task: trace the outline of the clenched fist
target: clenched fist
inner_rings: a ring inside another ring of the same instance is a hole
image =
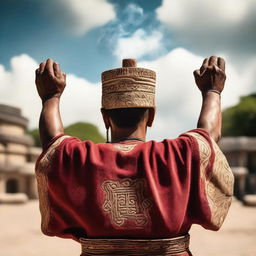
[[[60,97],[66,85],[66,74],[62,72],[61,71],[59,65],[51,59],[48,59],[47,61],[40,64],[38,69],[36,69],[36,80],[35,80],[37,88],[38,93],[43,102],[50,98],[55,97]]]
[[[194,71],[195,82],[202,93],[204,93],[209,90],[213,90],[218,92],[221,93],[224,87],[225,82],[226,78],[225,71],[225,63],[224,59],[214,56],[209,57],[211,58],[206,58],[203,62],[203,63],[200,69]]]

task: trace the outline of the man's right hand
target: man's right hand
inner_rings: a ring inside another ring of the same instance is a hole
[[[195,70],[194,73],[195,81],[199,89],[202,93],[203,94],[208,91],[213,90],[217,91],[221,93],[224,87],[225,82],[226,78],[225,71],[225,63],[224,59],[214,56],[209,57],[211,58],[206,58],[203,62],[203,63],[200,69]]]
[[[43,102],[50,98],[55,97],[59,98],[64,90],[66,85],[66,77],[65,73],[61,72],[59,65],[51,59],[49,59],[45,62],[42,62],[39,66],[39,67],[36,71],[36,84],[38,93]]]

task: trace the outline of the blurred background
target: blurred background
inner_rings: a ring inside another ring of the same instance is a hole
[[[232,168],[236,179],[234,203],[222,230],[217,233],[208,232],[196,227],[192,231],[192,248],[197,255],[256,255],[256,223],[256,31],[256,0],[250,0],[161,0],[133,0],[129,1],[115,0],[1,0],[0,5],[0,223],[5,231],[0,234],[0,255],[9,256],[20,255],[46,255],[57,253],[64,255],[78,255],[80,247],[71,241],[44,237],[40,232],[40,218],[38,209],[37,190],[34,178],[34,163],[41,151],[37,128],[41,105],[34,83],[34,71],[42,61],[51,58],[59,63],[63,71],[67,73],[67,86],[61,101],[61,110],[66,133],[85,139],[90,139],[96,142],[105,142],[105,132],[100,113],[101,81],[101,72],[110,69],[120,67],[122,58],[136,58],[139,66],[155,70],[157,74],[157,114],[153,127],[149,130],[148,139],[161,140],[165,138],[173,138],[185,131],[195,128],[201,105],[201,95],[194,82],[193,71],[200,67],[204,58],[213,55],[225,57],[227,78],[226,86],[222,94],[223,120],[223,137],[220,144]]]

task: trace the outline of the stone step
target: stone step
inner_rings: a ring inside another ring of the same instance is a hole
[[[26,203],[28,200],[28,198],[26,194],[22,193],[0,193],[0,203],[8,203],[12,204],[19,203]]]
[[[243,197],[243,201],[246,206],[255,206],[256,208],[256,194],[248,194]]]

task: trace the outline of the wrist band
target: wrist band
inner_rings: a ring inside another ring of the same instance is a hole
[[[210,89],[206,91],[206,93],[210,91],[211,92],[212,92],[216,93],[220,95],[222,93],[219,91],[214,89]]]

